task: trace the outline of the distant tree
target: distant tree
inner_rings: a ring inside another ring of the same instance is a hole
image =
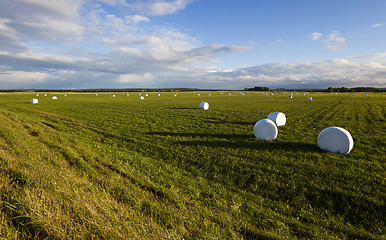
[[[270,91],[270,88],[267,87],[257,86],[253,88],[246,88],[243,90],[248,91]]]

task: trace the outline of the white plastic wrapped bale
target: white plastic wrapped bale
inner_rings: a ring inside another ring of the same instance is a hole
[[[37,104],[38,103],[38,99],[33,98],[32,100],[31,98],[31,103],[33,104]]]
[[[311,101],[313,100],[312,97],[309,97],[308,100]]]
[[[286,124],[286,117],[284,113],[280,112],[273,112],[268,115],[268,119],[272,120],[276,125],[277,126],[282,126]]]
[[[324,150],[334,153],[347,154],[352,150],[354,143],[353,139],[350,133],[346,130],[342,128],[338,127],[328,127],[321,131],[319,135],[317,140],[318,142],[318,147]]]
[[[291,96],[290,94],[289,98],[293,98],[292,94]]]
[[[254,127],[254,134],[256,138],[266,141],[269,140],[274,139],[276,138],[278,134],[278,130],[276,125],[272,120],[268,119],[262,119],[257,122]]]
[[[144,96],[140,96],[140,100],[144,100]]]
[[[199,110],[200,109],[208,110],[209,106],[210,105],[206,102],[201,102],[199,106]]]
[[[115,97],[115,95],[112,95],[112,97]]]
[[[159,96],[160,96],[160,94],[156,94]]]
[[[58,98],[55,96],[53,96],[52,99],[56,100]]]

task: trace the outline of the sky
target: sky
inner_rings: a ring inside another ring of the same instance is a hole
[[[213,89],[242,89],[257,86],[264,86],[272,88],[313,88],[370,86],[375,87],[386,87],[386,0],[292,0],[110,0],[0,0],[0,89],[78,89],[101,88],[190,88]]]

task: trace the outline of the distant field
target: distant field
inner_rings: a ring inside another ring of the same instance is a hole
[[[289,100],[289,93],[277,93],[266,95],[254,92],[230,92],[180,92],[175,97],[173,93],[148,93],[144,100],[140,100],[138,93],[114,93],[86,93],[49,93],[46,98],[40,93],[4,93],[0,95],[0,239],[89,239],[93,238],[116,239],[359,239],[385,239],[386,213],[386,175],[385,138],[386,98],[377,93],[338,94],[296,93]],[[316,144],[318,135],[325,127],[341,126],[350,132],[354,140],[353,150],[347,155],[334,154],[320,150]],[[288,120],[285,126],[280,126],[276,140],[265,142],[253,137],[253,126],[259,120],[276,111],[284,112]],[[210,104],[208,111],[197,109],[202,100]],[[34,96],[40,100],[38,104],[29,103]],[[50,99],[55,95],[57,100]]]

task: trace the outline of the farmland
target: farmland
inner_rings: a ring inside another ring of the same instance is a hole
[[[40,93],[38,105],[29,102],[37,93],[0,93],[0,236],[5,239],[63,239],[103,238],[108,239],[344,239],[385,239],[386,180],[385,135],[386,99],[379,94],[325,94],[311,93],[304,96],[300,93],[292,98],[282,92],[266,95],[254,92],[238,93],[200,92],[200,96],[192,92],[180,92],[175,97],[173,93],[151,93],[141,101],[137,93],[116,93],[114,98],[111,93],[66,93],[49,93],[47,97]],[[354,149],[347,155],[333,154],[317,148],[317,136],[325,127],[341,126],[350,132],[354,140]],[[288,120],[285,126],[280,126],[276,140],[264,142],[253,137],[253,126],[257,121],[276,111],[284,112]],[[197,109],[202,100],[210,104],[208,111]],[[55,95],[57,100],[50,99]]]

